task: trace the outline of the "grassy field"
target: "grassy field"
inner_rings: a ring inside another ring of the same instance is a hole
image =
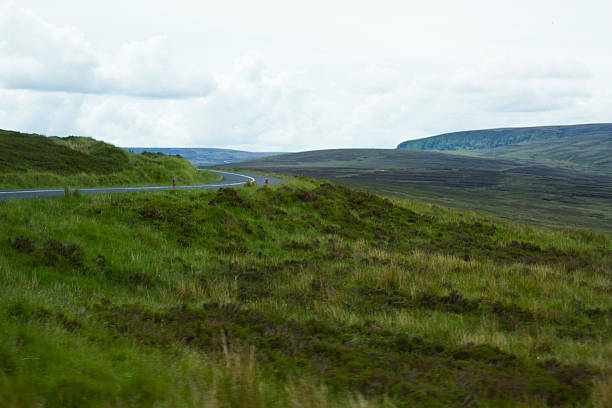
[[[278,186],[231,189],[79,196],[56,199],[0,202],[0,359],[0,406],[5,407],[432,407],[465,406],[481,407],[552,406],[605,407],[612,405],[612,235],[586,230],[557,230],[521,225],[489,217],[401,199],[389,199],[300,176]]]
[[[188,161],[182,157],[148,153],[133,154],[109,144],[89,138],[72,136],[64,138],[45,136],[0,130],[0,188],[67,187],[85,187],[169,184],[174,174],[177,184],[196,184],[217,181],[221,177],[214,173],[199,171]]]
[[[595,172],[608,175],[612,174],[612,124],[584,124],[586,125],[553,126],[489,129],[457,132],[404,142],[398,145],[398,149],[407,149],[430,150],[464,152],[481,157],[524,160],[533,163],[555,167],[562,167],[589,172]]]
[[[235,168],[249,169],[288,174],[303,174],[387,195],[417,199],[453,207],[485,212],[499,217],[532,224],[579,227],[608,230],[612,230],[612,178],[608,175],[585,173],[567,169],[511,160],[475,157],[448,153],[413,150],[356,149],[338,149],[289,154],[230,164]]]

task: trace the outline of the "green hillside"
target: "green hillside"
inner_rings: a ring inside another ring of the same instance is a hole
[[[560,126],[551,126],[508,128],[489,129],[454,132],[415,140],[411,140],[400,143],[397,147],[401,149],[432,150],[470,150],[487,149],[510,145],[523,142],[550,139],[571,138],[585,136],[600,136],[608,140],[612,134],[612,123],[605,124],[591,124]]]
[[[307,407],[607,407],[612,403],[612,280],[612,235],[585,230],[548,230],[404,200],[382,197],[302,177],[277,186],[195,191],[133,193],[0,202],[0,336],[0,407],[174,407],[244,408]]]
[[[595,171],[612,175],[612,124],[586,124],[584,125],[531,127],[517,128],[507,128],[454,132],[421,139],[406,141],[398,145],[398,149],[430,150],[447,151],[467,151],[482,157],[502,158],[528,160],[555,166],[575,167],[584,171]]]
[[[303,174],[355,187],[382,194],[434,202],[448,206],[486,212],[500,217],[528,223],[612,230],[612,178],[604,174],[597,175],[513,160],[484,158],[454,154],[416,150],[352,149],[336,149],[288,154],[230,164],[232,168],[248,169],[285,174]]]
[[[217,180],[218,175],[208,172],[200,172],[184,158],[147,153],[136,155],[114,146],[91,138],[70,136],[65,138],[44,136],[10,131],[0,130],[0,188],[61,187],[80,187],[167,184],[174,174],[178,184],[194,184]]]
[[[612,175],[612,131],[607,135],[584,135],[568,138],[539,140],[519,143],[495,148],[470,151],[468,153],[481,157],[508,159],[536,162],[552,166],[561,166],[587,172],[595,172]]]

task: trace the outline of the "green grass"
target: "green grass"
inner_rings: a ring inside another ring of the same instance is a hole
[[[609,175],[612,171],[612,124],[586,124],[584,125],[528,127],[478,130],[448,133],[421,139],[407,141],[398,145],[399,149],[431,150],[464,152],[487,158],[518,159],[555,167],[559,166]]]
[[[581,227],[612,231],[612,178],[608,175],[595,174],[504,159],[483,158],[438,152],[407,150],[361,149],[337,149],[288,154],[231,164],[232,167],[285,174],[303,174],[367,190],[376,193],[437,203],[447,206],[485,212],[500,217],[521,222],[562,227]]]
[[[200,172],[187,160],[178,156],[168,156],[161,154],[143,153],[138,155],[127,152],[112,145],[90,138],[70,136],[65,138],[51,137],[0,130],[0,188],[69,187],[125,186],[132,185],[148,185],[169,184],[174,175],[177,184],[200,184],[219,180],[220,176],[210,172]]]
[[[81,196],[0,203],[0,334],[0,405],[10,407],[40,406],[49,407],[255,407],[562,406],[608,406],[612,401],[612,279],[612,235],[580,229],[555,230],[526,226],[480,215],[402,199],[389,199],[300,176],[278,186],[231,189]]]
[[[520,143],[491,149],[485,149],[473,151],[466,151],[465,153],[487,158],[515,159],[527,162],[535,162],[550,166],[559,166],[585,172],[592,172],[608,175],[612,174],[612,131],[607,135],[586,135],[572,138],[550,139]]]

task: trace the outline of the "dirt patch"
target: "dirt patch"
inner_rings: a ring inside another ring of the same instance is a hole
[[[232,207],[238,207],[248,209],[254,208],[252,201],[240,194],[236,189],[232,188],[219,188],[213,198],[209,203],[209,205],[224,205]]]
[[[36,250],[36,243],[34,240],[23,235],[19,235],[13,239],[8,238],[8,242],[11,248],[19,252],[23,252],[27,253],[32,252]]]
[[[67,264],[74,268],[81,269],[84,267],[85,255],[83,248],[79,245],[75,243],[64,243],[54,238],[47,239],[42,245],[34,239],[21,235],[13,239],[9,238],[8,241],[11,248],[18,252],[29,254],[35,262],[41,264],[49,266],[57,266],[63,264]]]

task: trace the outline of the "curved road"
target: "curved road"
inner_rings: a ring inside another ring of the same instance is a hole
[[[223,179],[219,182],[207,184],[175,186],[178,189],[206,189],[222,187],[240,186],[245,184],[248,181],[255,182],[261,185],[265,185],[265,176],[258,174],[207,169],[204,171],[210,171],[222,175]],[[64,188],[50,188],[48,189],[10,189],[0,190],[0,201],[13,198],[20,199],[25,199],[64,196]],[[88,188],[78,188],[80,192],[85,194],[100,193],[108,193],[134,191],[161,190],[169,190],[171,186],[145,186],[141,187],[110,187]],[[269,184],[279,184],[285,180],[273,177],[269,177]]]

